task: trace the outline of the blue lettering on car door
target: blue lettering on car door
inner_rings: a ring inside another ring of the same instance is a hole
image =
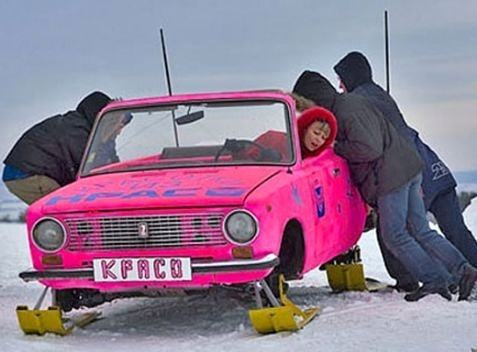
[[[318,217],[320,218],[324,216],[326,211],[325,210],[325,204],[323,192],[323,188],[324,187],[320,186],[316,188],[315,189],[315,193],[314,191],[316,206],[316,212]]]

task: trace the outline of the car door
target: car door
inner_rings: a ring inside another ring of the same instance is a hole
[[[308,180],[310,186],[313,208],[313,214],[314,228],[316,243],[314,250],[316,258],[319,262],[323,262],[333,257],[340,245],[340,239],[347,227],[346,222],[343,216],[345,208],[344,200],[344,196],[346,192],[345,181],[343,178],[342,165],[339,158],[335,155],[331,148],[322,152],[319,156],[305,160],[306,165],[309,169]]]

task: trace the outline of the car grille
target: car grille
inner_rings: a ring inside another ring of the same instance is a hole
[[[225,215],[218,213],[207,213],[191,214],[185,214],[150,216],[110,217],[90,218],[77,218],[65,220],[69,237],[68,249],[72,251],[81,251],[142,248],[162,248],[221,245],[227,243],[222,231],[222,222]]]

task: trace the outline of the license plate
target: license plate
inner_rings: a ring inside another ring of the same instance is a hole
[[[190,258],[182,257],[172,257],[160,258],[106,258],[93,260],[94,274],[94,280],[97,282],[111,282],[134,281],[186,281],[192,279]]]

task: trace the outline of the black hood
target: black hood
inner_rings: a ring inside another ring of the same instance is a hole
[[[366,57],[362,53],[358,52],[350,52],[334,66],[334,70],[338,75],[345,86],[348,92],[352,92],[356,88],[362,84],[372,82],[372,72],[371,67]]]
[[[87,96],[81,101],[76,109],[79,113],[86,117],[86,118],[92,126],[97,115],[111,100],[107,95],[101,92],[97,91],[92,93]]]
[[[306,98],[312,100],[316,104],[331,111],[338,93],[329,81],[319,73],[311,71],[304,71],[297,80],[293,88],[293,92]]]

